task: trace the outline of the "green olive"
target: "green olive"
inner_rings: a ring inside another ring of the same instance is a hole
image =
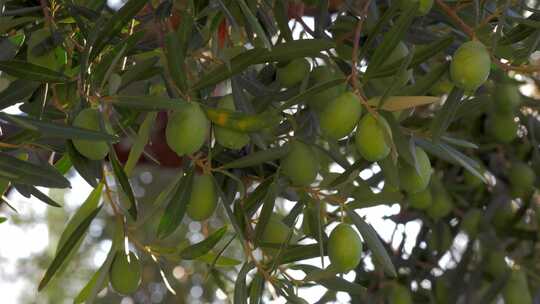
[[[104,158],[108,154],[109,150],[108,144],[104,141],[96,141],[73,139],[73,143],[78,152],[82,155],[89,159],[94,160],[100,160]],[[77,127],[95,131],[101,131],[100,122],[100,112],[94,109],[88,108],[79,112],[73,121],[73,125]],[[108,132],[112,133],[109,129]]]
[[[483,185],[483,181],[478,177],[470,172],[469,170],[465,170],[463,175],[464,181],[465,184],[471,187],[475,187],[473,188],[479,187]]]
[[[188,102],[184,108],[171,114],[168,121],[166,129],[166,141],[170,148],[180,156],[197,152],[201,148],[205,141],[209,130],[209,122],[204,112],[198,104],[193,102]]]
[[[232,149],[240,149],[249,143],[250,138],[248,134],[233,130],[223,127],[216,125],[214,128],[216,141],[221,145],[227,148]],[[221,108],[234,111],[235,109],[234,101],[232,95],[227,95],[220,99],[218,103],[218,107]]]
[[[208,219],[213,213],[217,205],[217,195],[212,175],[208,174],[202,174],[194,177],[189,203],[186,211],[189,217],[194,220],[201,221]]]
[[[290,228],[282,221],[281,217],[273,213],[270,217],[268,222],[262,235],[262,241],[266,243],[281,244],[286,241],[290,230]]]
[[[480,226],[482,219],[482,211],[479,209],[475,208],[470,210],[464,215],[460,225],[461,229],[471,237],[476,237],[480,228]]]
[[[503,83],[499,84],[496,84],[493,94],[494,107],[496,112],[503,115],[509,113],[513,113],[513,112],[519,104],[521,100],[521,96],[517,85],[508,83]]]
[[[514,115],[510,113],[504,114],[497,114],[493,113],[493,114],[489,116],[487,123],[487,127],[490,133],[498,142],[505,143],[509,143],[513,141],[517,137],[518,125],[514,118]]]
[[[377,78],[370,80],[370,83],[378,92],[383,93],[387,90],[387,88],[393,85],[395,89],[405,86],[409,81],[412,77],[412,70],[404,70],[399,74],[382,78]],[[405,43],[399,42],[392,52],[390,54],[384,64],[382,65],[383,67],[391,65],[408,56],[409,50]]]
[[[527,276],[525,271],[521,269],[513,269],[510,276],[503,290],[503,296],[505,304],[531,304],[533,303],[531,294],[529,290]]]
[[[474,91],[486,81],[490,73],[491,61],[489,53],[483,44],[478,41],[470,41],[461,45],[454,54],[450,67],[450,72],[451,78],[455,85],[460,88],[467,91]]]
[[[331,267],[336,271],[344,273],[352,270],[359,264],[362,253],[362,242],[357,232],[349,225],[342,223],[335,227],[331,233],[328,242],[328,255],[331,262]]]
[[[392,284],[389,296],[389,304],[411,304],[413,303],[410,290],[405,286],[397,283],[393,284]]]
[[[429,183],[431,178],[432,170],[431,164],[429,158],[423,149],[417,146],[415,149],[416,160],[418,165],[418,173],[416,168],[406,163],[401,164],[399,171],[400,187],[401,185],[402,189],[409,193],[416,193],[422,191],[427,187]]]
[[[277,78],[281,85],[287,88],[293,87],[299,84],[307,77],[310,70],[310,63],[304,58],[297,58],[282,67],[278,67],[277,72]]]
[[[365,159],[372,162],[380,160],[386,157],[390,152],[390,145],[389,147],[387,137],[391,139],[391,130],[386,120],[381,115],[377,118],[368,113],[359,122],[355,138],[356,147],[361,156]]]
[[[139,260],[133,252],[129,252],[129,261],[127,255],[122,251],[118,251],[113,259],[109,273],[109,278],[111,285],[115,291],[121,294],[127,295],[135,292],[139,287],[141,279],[141,266]]]
[[[319,165],[316,154],[314,152],[311,147],[299,141],[292,141],[290,144],[289,152],[281,161],[281,170],[283,174],[289,178],[293,185],[298,186],[307,186],[315,181],[319,169]]]
[[[511,190],[514,197],[524,197],[531,193],[536,177],[534,170],[527,164],[523,162],[513,162],[508,173],[508,178],[510,182]]]
[[[427,209],[427,213],[433,220],[438,220],[448,215],[453,209],[453,203],[452,199],[446,190],[440,185],[438,186],[434,186],[432,190],[432,202],[431,206]]]
[[[441,223],[429,232],[427,243],[430,250],[437,252],[439,254],[447,251],[451,246],[453,241],[453,237],[449,226],[445,223]]]
[[[324,109],[326,105],[336,98],[345,91],[347,85],[341,84],[327,89],[312,96],[309,101],[309,105],[314,109],[319,112],[320,112]],[[331,81],[340,78],[339,73],[335,71],[335,70],[328,66],[319,66],[314,68],[310,74],[310,85],[316,85]]]
[[[432,203],[432,195],[431,190],[428,186],[427,188],[419,192],[413,193],[408,194],[408,198],[409,206],[416,209],[420,209],[422,210],[426,209],[430,207]]]
[[[361,116],[362,106],[358,97],[353,92],[347,92],[340,95],[329,103],[320,114],[320,126],[321,132],[326,138],[337,140],[349,135],[353,130]]]

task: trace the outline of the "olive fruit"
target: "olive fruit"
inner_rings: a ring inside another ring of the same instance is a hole
[[[346,84],[340,84],[327,89],[312,96],[309,101],[309,105],[314,109],[319,112],[323,110],[327,104],[344,92],[346,88]],[[310,84],[315,85],[338,79],[340,75],[335,70],[328,66],[319,66],[314,68],[310,74]]]
[[[331,267],[336,271],[344,273],[353,270],[360,262],[362,251],[362,242],[356,231],[349,225],[341,223],[337,226],[334,229],[331,233],[328,242],[328,255],[331,262]]]
[[[215,126],[215,137],[217,142],[221,145],[227,148],[232,149],[240,149],[248,143],[250,139],[248,134],[233,130],[223,127],[219,126]],[[235,109],[234,101],[232,95],[227,95],[220,99],[218,103],[218,107],[221,108],[234,111]]]
[[[415,167],[410,165],[406,163],[402,163],[399,169],[399,173],[400,185],[402,189],[409,193],[416,193],[424,190],[428,185],[431,178],[432,170],[431,164],[429,158],[423,149],[417,146],[415,149],[416,160],[418,165],[418,173]]]
[[[516,122],[512,113],[500,114],[493,113],[489,117],[487,123],[487,127],[489,131],[493,138],[499,142],[504,143],[509,143],[517,137],[518,123]]]
[[[512,163],[508,173],[508,177],[512,194],[515,197],[524,197],[530,193],[534,184],[536,177],[534,170],[528,165],[523,162],[517,161]]]
[[[530,291],[529,290],[527,278],[525,271],[521,269],[514,269],[511,273],[509,278],[506,284],[503,289],[503,298],[505,304],[531,304],[533,303]]]
[[[451,78],[455,85],[460,88],[467,91],[474,91],[486,81],[490,72],[491,59],[489,53],[483,44],[478,41],[470,41],[461,45],[454,54],[450,67],[450,72]]]
[[[438,181],[434,183],[432,191],[432,203],[427,210],[427,213],[432,219],[437,220],[446,216],[452,211],[454,205],[452,199],[448,193]]]
[[[514,84],[506,83],[496,84],[493,94],[494,108],[497,113],[504,114],[512,113],[519,104],[521,99],[521,97],[518,86]]]
[[[427,240],[427,244],[431,251],[435,251],[439,254],[448,250],[452,244],[453,239],[451,231],[449,226],[445,223],[441,223],[434,227],[429,233]]]
[[[170,148],[180,156],[187,154],[191,154],[199,150],[202,146],[208,133],[209,127],[209,122],[204,112],[198,104],[193,102],[188,102],[185,107],[171,114],[166,127],[166,141]]]
[[[310,63],[304,58],[298,58],[291,61],[282,67],[278,67],[277,72],[277,78],[281,85],[287,88],[293,87],[301,83],[307,76],[310,70]]]
[[[503,275],[508,270],[508,266],[505,260],[505,256],[503,252],[496,250],[490,250],[485,254],[484,259],[485,268],[484,269],[487,274],[494,278],[497,278]]]
[[[482,211],[479,209],[475,208],[470,210],[464,215],[460,225],[462,231],[463,231],[471,237],[475,237],[478,233],[480,226],[482,218]]]
[[[357,128],[355,139],[356,147],[361,156],[365,159],[372,162],[380,160],[386,157],[390,152],[390,147],[387,142],[391,136],[391,130],[386,120],[382,116],[376,117],[368,113],[360,121]]]
[[[281,244],[286,241],[290,230],[290,227],[285,224],[282,220],[281,217],[273,213],[270,217],[268,222],[263,232],[262,237],[262,241],[266,243]]]
[[[412,70],[404,70],[399,74],[382,78],[376,78],[371,80],[370,83],[380,94],[386,91],[388,87],[393,86],[394,88],[398,88],[402,87],[407,84],[412,77]],[[383,67],[389,66],[408,56],[409,50],[405,43],[399,42],[392,52],[390,54],[385,62],[382,66]]]
[[[114,256],[109,273],[109,280],[113,289],[118,293],[126,295],[134,292],[138,289],[141,279],[141,266],[139,260],[133,252],[129,252],[129,261],[127,255],[122,251],[118,251]]]
[[[468,170],[465,170],[463,175],[464,181],[465,184],[471,187],[475,187],[474,188],[482,186],[483,182],[480,178],[475,175]]]
[[[298,186],[306,186],[312,183],[315,179],[318,173],[319,165],[317,157],[311,147],[299,141],[292,141],[290,144],[289,151],[285,157],[281,161],[281,170],[283,174],[289,178],[293,185]]]
[[[337,140],[342,138],[351,133],[358,122],[360,118],[362,110],[362,106],[358,97],[353,92],[345,92],[340,95],[329,103],[320,114],[320,129],[322,134],[327,138]]]
[[[389,296],[389,304],[411,304],[413,303],[410,290],[405,286],[397,283],[393,284],[392,284]]]
[[[432,203],[432,195],[431,190],[428,186],[427,188],[419,192],[413,193],[408,194],[407,199],[408,197],[409,206],[416,209],[426,209],[430,207]]]
[[[100,160],[104,158],[109,152],[109,148],[108,144],[104,141],[96,141],[73,139],[73,143],[77,151],[82,155],[89,159],[94,160]],[[79,112],[73,121],[73,125],[77,127],[95,131],[101,131],[100,122],[100,112],[94,109],[88,108]],[[109,129],[108,132],[112,133]]]
[[[212,215],[217,205],[217,195],[212,175],[208,174],[195,175],[192,186],[189,203],[188,203],[186,212],[191,219],[198,221],[206,220]]]

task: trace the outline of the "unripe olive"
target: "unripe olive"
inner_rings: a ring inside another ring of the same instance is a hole
[[[435,251],[439,254],[448,250],[452,244],[453,240],[452,234],[449,226],[444,223],[440,223],[442,224],[438,225],[433,229],[429,232],[427,243],[430,250]]]
[[[416,209],[422,209],[420,210],[426,209],[430,207],[432,203],[432,195],[431,190],[428,186],[427,188],[421,191],[416,193],[412,193],[408,194],[408,198],[409,206]]]
[[[392,85],[396,88],[400,88],[407,84],[412,77],[412,69],[401,71],[398,75],[372,79],[370,82],[377,91],[382,93],[386,91],[386,89]],[[399,42],[392,52],[390,54],[384,64],[382,65],[383,67],[391,65],[408,56],[409,50],[405,43]]]
[[[512,113],[502,114],[496,114],[494,113],[488,118],[487,127],[490,133],[498,142],[505,143],[509,143],[517,137],[518,123],[516,122]]]
[[[470,41],[461,45],[454,54],[450,67],[450,72],[451,78],[455,85],[460,88],[467,91],[474,91],[486,81],[490,72],[491,59],[489,53],[483,44],[478,41]]]
[[[505,304],[531,304],[533,303],[530,291],[529,290],[527,276],[524,270],[520,269],[516,269],[511,271],[510,277],[507,282],[503,290],[503,296]]]
[[[508,270],[508,266],[505,260],[505,256],[503,252],[496,250],[489,250],[484,257],[485,261],[484,260],[485,267],[484,269],[487,274],[494,278],[497,278],[503,275]]]
[[[223,127],[219,126],[215,126],[215,137],[217,142],[221,145],[227,148],[232,149],[240,149],[248,143],[250,139],[248,134],[233,130]],[[218,103],[218,107],[221,108],[234,111],[235,109],[234,101],[232,95],[227,95],[220,99]]]
[[[427,14],[431,9],[433,5],[433,0],[401,0],[400,3],[400,7],[403,11],[407,9],[412,5],[418,2],[419,2],[419,6],[417,11],[417,15],[419,16],[423,16]]]
[[[306,186],[312,183],[315,179],[317,175],[319,167],[318,161],[316,155],[311,147],[299,141],[292,141],[290,144],[289,152],[281,161],[281,172],[290,179],[293,185],[298,186]]]
[[[416,193],[422,191],[427,187],[429,183],[431,178],[432,170],[431,164],[429,158],[423,149],[419,147],[415,147],[415,153],[419,171],[417,173],[416,168],[406,163],[401,164],[399,171],[400,185],[402,189],[409,193]]]
[[[397,284],[392,284],[392,286],[390,292],[389,300],[389,304],[411,304],[413,303],[410,290],[405,286],[395,283]]]
[[[273,213],[270,217],[262,235],[262,241],[266,243],[281,244],[286,241],[290,230],[290,228],[282,221],[281,217]]]
[[[209,130],[209,122],[204,112],[198,104],[193,102],[188,102],[184,108],[171,114],[168,121],[166,129],[166,140],[169,147],[179,155],[191,154],[198,151],[203,145]]]
[[[372,162],[380,160],[386,157],[390,152],[390,147],[387,142],[387,137],[391,138],[391,130],[386,120],[381,115],[377,118],[368,113],[359,122],[355,138],[356,147],[361,156],[365,159]]]
[[[340,95],[329,103],[324,109],[320,115],[320,126],[321,132],[326,138],[337,140],[342,138],[351,133],[360,118],[362,110],[362,106],[358,97],[353,92],[347,92]]]
[[[345,92],[346,86],[345,84],[342,84],[329,88],[312,96],[309,101],[309,105],[314,109],[319,112],[323,110],[327,104],[336,98],[342,93]],[[335,70],[328,66],[319,66],[314,68],[310,74],[310,81],[311,85],[315,85],[327,82],[333,80],[338,79],[340,75]]]
[[[287,88],[295,86],[301,83],[307,76],[310,70],[310,63],[304,58],[298,58],[291,61],[283,67],[278,67],[277,72],[277,78],[281,85]]]
[[[104,158],[109,152],[109,148],[108,144],[104,141],[96,141],[73,139],[73,143],[78,152],[82,155],[89,159],[94,160],[100,160]],[[101,131],[100,122],[100,112],[94,109],[88,108],[79,112],[73,121],[73,125],[77,127],[95,131]]]
[[[531,191],[535,181],[536,175],[533,169],[527,164],[522,162],[517,161],[512,164],[508,173],[508,177],[510,184],[512,195],[515,197],[525,197]]]
[[[349,225],[342,223],[335,227],[331,233],[328,242],[328,255],[331,262],[331,267],[336,271],[344,273],[354,269],[360,262],[362,251],[362,242],[357,232]]]
[[[480,226],[482,218],[482,211],[479,209],[476,208],[469,210],[464,216],[461,222],[461,229],[471,237],[476,237],[480,228]]]
[[[198,221],[202,221],[208,219],[213,213],[217,205],[217,195],[212,175],[208,174],[201,174],[194,177],[189,201],[186,212],[191,219]]]
[[[494,108],[497,113],[504,114],[513,113],[515,109],[519,104],[521,100],[521,96],[517,85],[508,83],[501,83],[496,85],[493,94]]]
[[[445,189],[435,186],[432,191],[432,203],[427,210],[427,213],[432,219],[437,220],[446,216],[452,211],[453,207],[453,203],[452,199]]]
[[[139,260],[133,252],[129,252],[129,262],[128,257],[123,251],[118,251],[113,259],[109,273],[109,280],[113,289],[118,293],[126,295],[135,292],[139,287],[141,279],[141,266]]]
[[[463,174],[465,184],[475,188],[483,185],[483,181],[478,177],[470,172],[469,170],[465,170]]]

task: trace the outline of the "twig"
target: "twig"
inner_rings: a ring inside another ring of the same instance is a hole
[[[437,3],[440,7],[447,15],[449,17],[456,22],[459,26],[470,38],[474,38],[476,37],[473,29],[462,20],[457,14],[454,9],[453,9],[444,3],[443,0],[436,0]]]

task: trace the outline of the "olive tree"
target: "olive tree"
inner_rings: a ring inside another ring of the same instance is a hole
[[[525,304],[540,300],[538,229],[539,221],[540,123],[538,109],[540,18],[537,1],[363,0],[359,1],[237,0],[129,0],[112,7],[102,0],[50,1],[2,1],[0,65],[0,108],[18,107],[18,113],[1,111],[0,169],[2,221],[10,220],[9,192],[15,191],[54,207],[61,207],[43,188],[70,188],[69,172],[77,172],[94,189],[66,223],[54,223],[64,227],[37,289],[54,288],[54,277],[72,275],[69,266],[96,217],[105,220],[112,244],[105,260],[74,300],[91,304],[105,287],[123,296],[137,293],[147,283],[141,263],[146,262],[159,271],[172,294],[180,283],[171,279],[172,268],[183,260],[197,264],[211,290],[218,288],[235,303],[260,303],[276,297],[291,303],[306,303],[298,291],[314,286],[325,287],[319,303],[335,301],[337,292],[348,293],[353,303],[490,303]],[[385,241],[359,210],[382,205],[399,206],[399,212],[389,218],[397,224],[418,223],[421,231]],[[144,161],[159,170],[172,169],[175,174],[160,188],[152,206],[141,203],[133,191],[133,177],[138,164]],[[188,221],[206,223],[216,215],[223,219],[223,227],[206,226],[204,240],[190,243],[180,227]],[[412,238],[412,249],[405,248]]]

